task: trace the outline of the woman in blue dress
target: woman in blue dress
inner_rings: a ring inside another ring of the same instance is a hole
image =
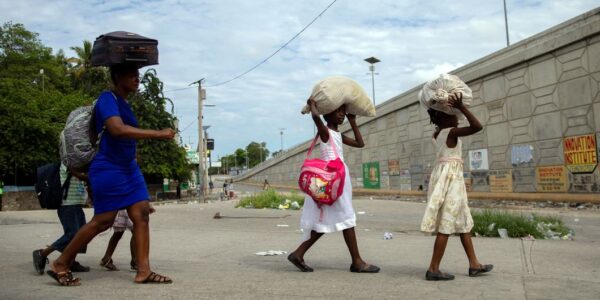
[[[88,173],[92,190],[94,206],[94,215],[91,221],[81,228],[59,258],[53,262],[51,269],[46,272],[61,285],[69,286],[80,285],[80,278],[74,278],[69,267],[79,249],[86,245],[98,234],[106,230],[112,225],[118,210],[126,209],[134,225],[135,250],[138,266],[135,283],[169,283],[173,281],[168,277],[152,272],[149,263],[149,218],[150,208],[148,191],[142,174],[136,161],[136,139],[172,139],[176,133],[173,129],[153,130],[138,129],[138,124],[127,98],[137,91],[140,82],[138,67],[134,65],[114,65],[110,71],[115,90],[103,92],[98,99],[95,109],[95,123],[98,134],[104,129],[100,140],[99,151],[92,162]]]

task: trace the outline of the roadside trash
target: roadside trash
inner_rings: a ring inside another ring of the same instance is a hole
[[[278,209],[283,210],[288,209],[290,208],[290,204],[288,203],[284,203],[286,204],[280,204],[278,207]]]
[[[585,209],[585,205],[580,205],[576,207],[578,208],[576,209]]]
[[[276,250],[269,250],[267,251],[257,252],[256,255],[259,256],[271,256],[287,254],[287,252],[286,251]]]
[[[574,222],[579,222],[579,220],[580,219],[576,218],[575,217]]]
[[[385,240],[389,240],[393,238],[393,234],[389,232],[385,232],[383,238]]]
[[[276,227],[289,227],[289,225],[285,224],[280,224],[276,225]]]
[[[215,219],[221,219],[222,217],[220,214],[220,212],[218,212],[212,217]]]
[[[495,223],[491,223],[488,227],[487,229],[489,233],[490,232],[494,230],[496,224]]]
[[[359,215],[363,215],[366,213],[364,211],[360,211],[356,213]]]
[[[300,208],[300,206],[298,202],[296,201],[295,201],[291,203],[291,208],[295,210],[299,210]]]
[[[521,238],[522,240],[527,241],[534,241],[536,240],[535,237],[534,237],[529,234],[526,236]]]
[[[507,229],[503,228],[499,228],[498,231],[499,236],[502,238],[509,238]]]
[[[369,200],[373,200],[373,197],[369,197]]]

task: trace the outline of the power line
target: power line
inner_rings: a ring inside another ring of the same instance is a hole
[[[220,82],[216,84],[207,86],[208,87],[214,87],[226,84],[230,82],[240,78],[256,69],[265,63],[298,37],[309,27],[329,9],[337,0],[334,0],[309,23],[300,31],[284,44],[278,49],[266,58],[257,64],[246,71],[228,80]]]
[[[307,29],[331,7],[338,0],[334,0],[310,22],[301,30],[289,40],[285,43],[278,49],[263,60],[257,64],[246,71],[228,80],[220,82],[216,84],[205,86],[208,87],[214,87],[226,84],[230,82],[240,78],[256,69],[265,63],[288,45],[297,38]],[[193,86],[189,87],[180,88],[164,91],[163,93],[175,92],[190,89],[197,87]]]

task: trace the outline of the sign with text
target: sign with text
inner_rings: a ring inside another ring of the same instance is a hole
[[[379,189],[381,186],[380,173],[380,169],[379,162],[370,162],[368,163],[363,163],[363,187],[371,189]]]
[[[509,193],[513,191],[513,187],[512,170],[508,169],[504,170],[489,170],[489,179],[490,191],[492,192],[505,193]]]
[[[568,170],[573,173],[589,173],[593,172],[597,164],[597,152],[595,135],[584,135],[580,136],[566,137],[563,141],[563,146],[564,160]]]
[[[469,151],[469,155],[470,169],[471,171],[478,170],[487,170],[489,169],[488,160],[488,153],[487,149],[480,149],[476,150],[473,150]]]
[[[567,169],[563,166],[545,166],[536,168],[536,190],[539,192],[568,192]]]
[[[400,175],[400,168],[399,161],[397,160],[388,160],[388,168],[389,176],[396,176]]]

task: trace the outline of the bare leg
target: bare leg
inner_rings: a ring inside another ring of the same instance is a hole
[[[138,267],[135,279],[136,282],[141,282],[149,278],[152,271],[151,270],[149,260],[149,246],[150,242],[149,233],[149,221],[150,207],[148,201],[142,201],[129,206],[127,209],[128,214],[134,225],[133,228],[133,235],[135,242],[135,251],[137,266]],[[161,276],[157,279],[161,282],[171,282],[170,278]]]
[[[92,219],[79,230],[75,236],[64,250],[60,257],[55,260],[52,265],[53,271],[58,273],[68,271],[78,252],[82,247],[86,245],[98,234],[108,229],[113,224],[117,211],[107,212],[100,214],[94,215]]]
[[[131,260],[130,264],[131,268],[137,270],[136,256],[135,253],[135,237],[132,231],[132,236],[130,240],[130,246]]]
[[[111,237],[108,244],[104,257],[103,256],[102,261],[107,261],[111,259],[114,252],[118,244],[124,233],[123,231],[117,232],[115,231]]]
[[[476,256],[472,240],[471,235],[470,233],[463,233],[461,234],[460,235],[460,239],[469,261],[469,267],[475,269],[480,267],[480,265],[481,265]]]
[[[353,265],[358,268],[362,268],[360,267],[367,263],[365,262],[364,262],[360,256],[357,243],[356,234],[353,226],[353,228],[343,230],[343,236],[350,253],[352,261],[352,265]]]
[[[432,257],[428,271],[435,273],[439,273],[439,267],[444,254],[447,243],[449,236],[450,235],[439,233],[438,232],[434,245],[433,253]]]
[[[305,258],[303,258],[305,254],[312,246],[324,233],[319,233],[315,231],[311,231],[311,235],[309,239],[301,244],[300,245],[292,254],[296,257],[301,261],[303,262]]]
[[[47,246],[45,249],[41,249],[41,254],[43,257],[47,257],[53,252],[56,250],[53,246],[49,245],[51,246]]]

